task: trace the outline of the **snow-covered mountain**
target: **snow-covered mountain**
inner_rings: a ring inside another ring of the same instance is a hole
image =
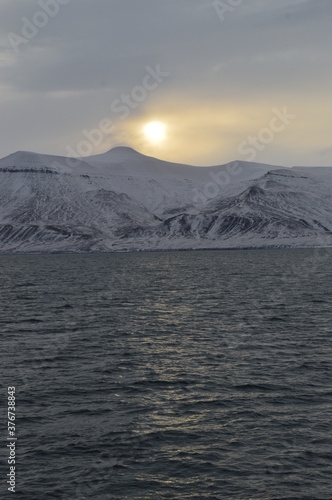
[[[239,162],[211,167],[200,167],[171,163],[145,156],[129,148],[120,147],[101,155],[80,159],[66,158],[19,151],[0,160],[0,252],[105,251],[183,249],[281,246],[332,246],[332,168],[295,167],[291,169],[276,166]]]

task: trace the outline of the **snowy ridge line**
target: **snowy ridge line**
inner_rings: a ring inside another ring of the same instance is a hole
[[[171,163],[142,155],[130,148],[119,147],[101,155],[76,159],[25,152],[18,152],[0,160],[0,252],[98,252],[140,250],[151,251],[197,249],[295,247],[332,247],[332,167],[284,167],[242,162],[210,167],[200,167]],[[197,204],[197,193],[206,193],[212,179],[219,183],[212,196],[203,196]]]

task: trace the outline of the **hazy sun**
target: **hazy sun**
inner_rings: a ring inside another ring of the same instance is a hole
[[[143,129],[145,137],[151,142],[156,143],[160,143],[165,140],[166,134],[166,127],[164,123],[158,121],[154,121],[146,124]]]

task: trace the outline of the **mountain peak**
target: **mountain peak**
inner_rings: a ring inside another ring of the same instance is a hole
[[[28,151],[17,151],[0,160],[0,165],[3,169],[3,167],[29,167],[38,165],[42,164],[42,160],[44,155],[41,155],[37,153]]]
[[[143,158],[145,156],[140,153],[132,148],[123,146],[119,146],[113,148],[106,152],[101,154],[91,156],[84,159],[87,161],[93,160],[99,162],[97,163],[119,162],[137,159]]]
[[[134,149],[130,147],[124,146],[119,146],[112,148],[107,152],[110,153],[124,153],[133,154],[137,154],[139,155],[140,153]]]

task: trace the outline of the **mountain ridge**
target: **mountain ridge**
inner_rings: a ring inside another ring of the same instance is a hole
[[[199,167],[168,162],[143,155],[131,148],[117,147],[103,154],[77,159],[19,151],[0,160],[0,252],[76,252],[145,250],[278,247],[282,246],[299,247],[332,246],[332,167],[286,167],[244,162],[231,162],[227,164],[208,167]]]

